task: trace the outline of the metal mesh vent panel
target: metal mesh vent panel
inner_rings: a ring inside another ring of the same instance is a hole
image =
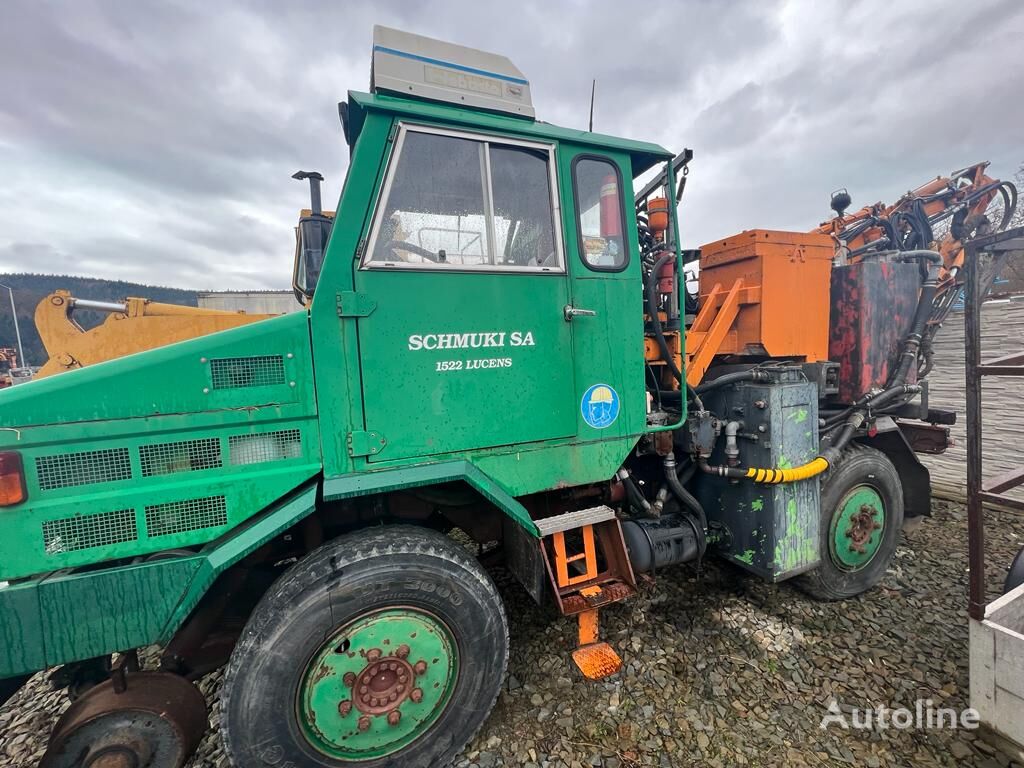
[[[269,356],[258,356],[214,359],[210,360],[212,384],[214,389],[222,389],[243,388],[285,384],[285,376],[283,358],[279,354]]]
[[[302,449],[300,429],[291,429],[253,435],[237,435],[229,437],[229,447],[230,463],[237,466],[281,460],[300,457]]]
[[[225,525],[227,521],[225,496],[212,496],[202,498],[152,505],[145,507],[145,514],[148,536],[155,537],[186,532]]]
[[[118,448],[84,452],[62,454],[36,458],[36,467],[40,489],[44,490],[124,480],[131,478],[131,468],[128,448]]]
[[[216,438],[200,439],[142,446],[140,450],[141,471],[144,477],[194,471],[222,467],[220,441]]]
[[[130,509],[123,509],[114,511],[46,521],[42,525],[43,541],[44,549],[47,555],[54,555],[97,547],[133,541],[138,537],[137,526],[134,511]]]

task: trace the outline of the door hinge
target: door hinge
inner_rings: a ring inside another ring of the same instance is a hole
[[[376,432],[368,431],[356,431],[348,434],[347,439],[347,443],[349,455],[353,457],[364,456],[371,456],[380,452],[386,445],[386,440],[383,435]]]
[[[376,302],[364,294],[353,291],[339,291],[337,294],[337,312],[339,317],[365,317],[371,314],[376,308]]]

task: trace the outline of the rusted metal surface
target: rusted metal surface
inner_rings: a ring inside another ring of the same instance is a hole
[[[194,685],[182,677],[165,672],[135,671],[125,673],[123,691],[117,692],[112,679],[93,688],[71,705],[58,722],[39,768],[181,768],[195,750],[208,726],[208,715],[204,697]]]
[[[899,421],[898,425],[901,432],[915,453],[923,453],[937,455],[944,453],[951,444],[949,428],[941,425],[913,422]]]
[[[394,656],[368,664],[356,678],[352,687],[353,700],[356,708],[362,713],[375,716],[391,712],[408,699],[415,686],[415,678],[423,672],[417,673],[405,658]],[[417,662],[417,669],[421,663],[425,672],[425,662]]]
[[[919,267],[915,264],[876,262],[864,262],[833,269],[831,277],[831,302],[829,359],[839,363],[839,399],[850,403],[865,393],[886,383],[899,357],[902,343],[910,329],[917,306],[918,292],[921,282]],[[913,371],[908,381],[914,381],[915,375]]]
[[[618,672],[622,665],[621,659],[612,647],[606,643],[599,642],[577,648],[572,654],[574,662],[585,677],[591,680],[599,680]]]
[[[969,565],[969,615],[978,622],[984,620],[986,604],[985,563],[985,539],[983,505],[986,501],[1024,509],[1024,503],[1001,495],[1024,482],[1024,472],[1016,471],[1001,474],[988,483],[984,482],[982,455],[982,377],[986,375],[1015,376],[1024,375],[1024,366],[1018,364],[1024,357],[1023,352],[1012,352],[983,365],[981,361],[982,348],[981,331],[981,306],[995,273],[995,267],[1003,263],[1013,253],[1024,252],[1023,228],[970,241],[966,247],[965,270],[965,371],[967,438],[967,498]]]

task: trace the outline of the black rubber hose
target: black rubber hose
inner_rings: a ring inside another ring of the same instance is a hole
[[[657,292],[658,274],[665,263],[674,258],[674,254],[670,252],[657,259],[649,276],[645,288],[651,325],[662,357],[672,374],[679,382],[683,382],[682,374],[675,362],[666,340],[658,312]]]
[[[669,487],[673,494],[682,505],[696,515],[703,530],[707,530],[707,520],[705,512],[698,500],[688,491],[684,488],[677,474],[674,456],[670,453],[665,459],[664,465],[665,469],[665,477]]]
[[[909,334],[905,339],[899,367],[888,383],[887,389],[904,383],[911,369],[917,361],[919,349],[926,325],[931,316],[938,285],[939,271],[942,260],[941,254],[928,250],[914,250],[900,255],[904,259],[928,259],[931,263],[927,276],[922,286],[918,304]]]
[[[626,489],[627,495],[634,506],[646,512],[650,511],[652,506],[636,485],[629,472],[624,470],[618,475]]]
[[[700,384],[696,389],[696,392],[702,394],[720,387],[743,381],[765,382],[770,380],[770,376],[766,371],[758,369],[751,369],[753,370],[742,371],[726,374],[716,378],[708,382]]]
[[[699,412],[703,412],[706,410],[704,406],[703,402],[696,389],[688,384],[687,383],[686,388],[689,395],[693,400],[696,407]]]

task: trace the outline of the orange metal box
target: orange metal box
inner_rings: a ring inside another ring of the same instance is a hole
[[[739,306],[736,318],[716,354],[748,355],[801,358],[808,362],[828,360],[829,343],[830,279],[834,249],[832,238],[824,234],[763,230],[749,230],[702,247],[699,272],[701,310],[709,300],[720,307],[726,305],[732,290]]]

